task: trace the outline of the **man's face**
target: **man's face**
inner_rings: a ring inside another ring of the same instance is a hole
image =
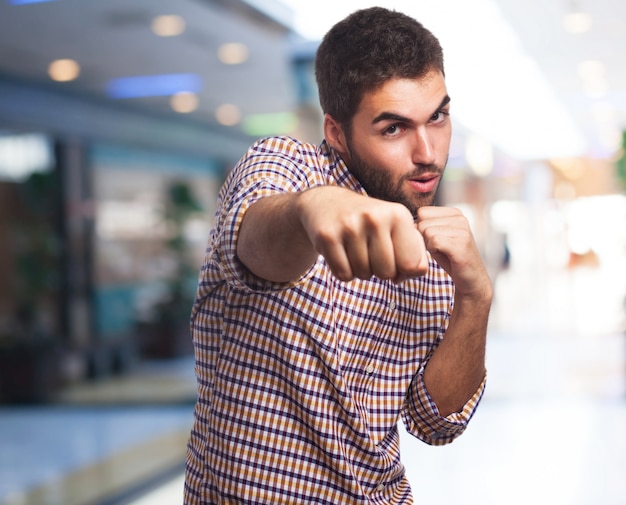
[[[365,94],[352,121],[351,134],[346,138],[347,152],[341,153],[349,169],[371,197],[402,203],[415,215],[419,206],[432,205],[446,165],[451,135],[451,123],[449,115],[449,99],[442,74],[437,71],[432,71],[420,79],[392,79],[376,90]]]

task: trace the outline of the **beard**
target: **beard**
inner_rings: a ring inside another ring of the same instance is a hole
[[[349,171],[355,176],[370,197],[392,202],[400,203],[406,206],[415,218],[418,210],[421,206],[430,206],[434,204],[441,179],[433,192],[425,193],[409,192],[405,187],[408,180],[426,172],[443,174],[445,166],[430,165],[419,165],[410,173],[404,175],[397,179],[393,179],[387,171],[370,163],[359,156],[357,152],[348,144],[350,159]]]

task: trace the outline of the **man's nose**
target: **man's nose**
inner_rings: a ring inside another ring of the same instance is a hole
[[[416,164],[433,164],[435,161],[435,151],[427,129],[424,127],[420,127],[416,130],[413,151],[413,162]]]

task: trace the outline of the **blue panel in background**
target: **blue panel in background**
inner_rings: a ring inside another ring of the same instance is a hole
[[[41,3],[54,1],[56,0],[8,0],[8,4],[19,5],[30,4],[37,3]]]
[[[124,77],[110,80],[107,85],[107,92],[110,97],[115,99],[134,98],[154,96],[166,96],[175,94],[181,92],[199,92],[202,87],[202,82],[200,77],[195,74],[165,74],[159,75]]]
[[[111,167],[127,170],[147,170],[169,174],[177,173],[198,174],[221,174],[221,164],[215,159],[207,157],[186,156],[114,145],[99,143],[91,146],[90,153],[92,161],[99,169]]]
[[[109,286],[97,288],[95,294],[96,333],[104,340],[135,331],[136,316],[134,304],[135,292],[135,286]]]

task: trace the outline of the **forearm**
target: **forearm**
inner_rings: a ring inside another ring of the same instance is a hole
[[[325,258],[332,273],[341,281],[350,281],[356,277],[366,279],[375,276],[382,278],[410,277],[422,275],[427,271],[428,263],[421,237],[416,230],[410,212],[402,205],[369,198],[347,189],[335,186],[318,186],[305,191],[271,196],[255,202],[245,213],[237,242],[237,254],[242,263],[253,273],[264,279],[277,282],[288,282],[296,279],[306,272],[320,254]],[[421,248],[423,254],[415,254]]]
[[[298,207],[298,200],[302,193],[285,193],[264,198],[252,204],[245,214],[241,224],[237,244],[237,255],[240,261],[253,273],[261,278],[276,282],[287,282],[298,278],[313,264],[317,256],[300,221]]]
[[[487,324],[492,295],[490,286],[483,294],[469,298],[456,297],[449,325],[442,341],[431,357],[425,369],[424,376],[425,385],[441,416],[445,417],[451,413],[458,412],[475,393],[485,377],[485,357]]]

